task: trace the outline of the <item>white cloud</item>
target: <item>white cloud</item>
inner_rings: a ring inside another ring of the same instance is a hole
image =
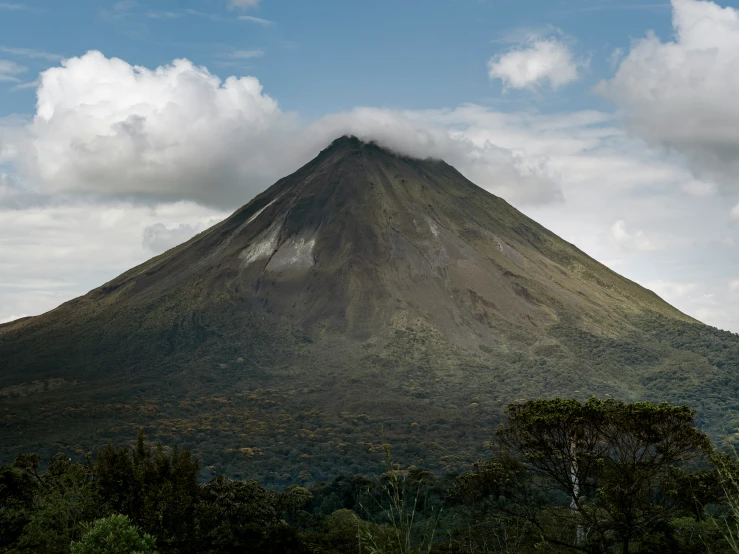
[[[690,282],[662,281],[649,282],[644,285],[652,290],[669,303],[700,321],[719,328],[736,331],[739,326],[739,318],[736,314],[739,303],[739,280],[730,282],[728,288],[725,282],[707,283],[698,284]]]
[[[731,218],[735,220],[739,220],[739,204],[736,204],[732,209],[730,213],[731,214]]]
[[[725,187],[739,189],[739,101],[739,10],[707,1],[689,0],[672,0],[674,40],[663,42],[652,33],[634,43],[612,80],[599,83],[596,90],[614,101],[623,109],[631,129],[651,142],[679,152],[688,158],[699,179],[716,182]]]
[[[73,202],[29,207],[23,209],[0,211],[0,281],[0,321],[7,321],[25,315],[35,315],[51,309],[70,298],[83,294],[151,257],[152,253],[141,245],[147,228],[159,224],[169,229],[176,229],[181,225],[195,229],[207,222],[219,220],[229,214],[185,202],[180,202],[154,208],[122,202],[99,203]]]
[[[624,56],[624,51],[620,48],[616,48],[609,57],[609,62],[612,68],[615,69]]]
[[[19,189],[18,181],[16,177],[7,173],[0,172],[0,201],[4,196],[8,196],[14,194]]]
[[[683,184],[682,190],[691,196],[702,197],[710,196],[716,193],[717,187],[715,183],[698,180],[693,179]]]
[[[257,8],[259,5],[261,0],[230,0],[228,5],[230,9],[244,9]]]
[[[0,82],[17,82],[20,80],[17,75],[26,71],[27,68],[12,61],[6,60],[0,60]]]
[[[666,301],[673,304],[678,302],[696,290],[697,286],[693,283],[687,283],[671,281],[655,281],[646,284],[646,287],[653,291]]]
[[[16,176],[4,172],[0,172],[0,211],[4,208],[13,209],[20,209],[31,204],[38,204],[40,200],[37,196],[30,193],[23,188]]]
[[[626,251],[633,251],[646,252],[660,250],[662,247],[659,242],[652,238],[647,237],[643,231],[639,230],[634,233],[630,233],[626,228],[626,224],[624,220],[617,220],[611,227],[609,231],[609,239],[615,246]]]
[[[349,112],[327,116],[310,126],[309,134],[329,138],[349,133],[365,140],[373,140],[397,152],[415,157],[430,157],[444,160],[454,166],[470,180],[492,192],[513,202],[527,204],[538,204],[558,202],[562,199],[557,173],[550,166],[545,158],[525,155],[497,146],[490,141],[474,142],[464,133],[451,133],[446,128],[430,124],[427,118],[430,114],[386,110],[371,108],[359,108]]]
[[[241,15],[236,18],[240,21],[246,21],[260,24],[266,26],[271,25],[274,23],[273,21],[257,17],[244,15]]]
[[[0,46],[0,52],[21,56],[52,61],[57,61],[62,59],[61,55],[41,50],[29,48],[14,47]]]
[[[0,324],[1,324],[17,320],[30,315],[31,314],[23,313],[20,313],[16,314],[12,314],[4,316],[0,316]]]
[[[14,161],[30,182],[48,192],[77,192],[95,195],[133,196],[153,201],[189,198],[210,204],[240,205],[275,176],[271,158],[264,153],[275,148],[267,134],[291,125],[291,117],[281,113],[275,101],[263,93],[260,82],[254,77],[230,77],[224,81],[186,60],[175,60],[172,65],[151,70],[132,66],[119,59],[108,59],[98,52],[91,52],[81,57],[69,59],[41,74],[36,115],[31,123],[10,139],[16,152]]]
[[[539,203],[559,200],[560,196],[556,175],[549,167],[545,157],[530,157],[501,148],[489,141],[479,145],[440,126],[412,117],[412,113],[366,108],[329,116],[306,126],[300,123],[295,115],[282,112],[255,77],[229,77],[224,81],[184,59],[153,70],[134,66],[94,51],[42,72],[38,92],[37,113],[29,125],[0,131],[0,144],[29,185],[39,192],[136,199],[147,203],[190,199],[204,204],[236,208],[267,186],[307,162],[333,139],[347,133],[378,142],[407,155],[439,157],[450,162],[469,178],[512,201]]]
[[[548,39],[537,39],[529,47],[517,47],[505,53],[492,57],[488,62],[488,74],[491,79],[501,79],[504,88],[535,88],[548,81],[552,88],[556,88],[579,79],[579,69],[583,64],[575,59],[568,45],[554,38]]]
[[[39,77],[34,80],[26,82],[23,82],[13,86],[11,90],[15,91],[29,89],[34,88],[38,88],[41,82]]]

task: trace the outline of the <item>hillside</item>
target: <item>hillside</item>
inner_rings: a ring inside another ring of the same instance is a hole
[[[384,438],[395,445],[398,459],[451,470],[480,456],[498,421],[501,406],[518,399],[557,396],[663,400],[695,407],[699,425],[723,441],[734,441],[731,411],[739,409],[739,337],[703,325],[676,310],[654,294],[615,273],[468,180],[443,161],[410,159],[346,136],[334,142],[309,164],[278,182],[222,222],[181,245],[46,314],[0,326],[0,463],[25,450],[82,454],[109,441],[129,441],[144,424],[150,437],[191,447],[211,469],[238,476],[251,475],[276,484],[306,481],[373,467]]]

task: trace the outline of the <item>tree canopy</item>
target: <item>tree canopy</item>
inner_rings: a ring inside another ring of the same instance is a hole
[[[692,410],[667,404],[627,403],[611,400],[548,399],[511,404],[506,411],[506,421],[497,432],[491,431],[491,455],[462,473],[435,474],[418,466],[401,467],[391,459],[389,445],[385,445],[386,459],[375,475],[343,475],[330,482],[272,490],[251,479],[234,480],[221,475],[204,482],[198,461],[185,449],[148,444],[142,431],[132,445],[115,448],[111,443],[82,461],[59,455],[46,462],[36,454],[20,454],[12,467],[0,466],[0,553],[30,553],[157,552],[161,554],[252,552],[258,554],[365,554],[369,551],[387,554],[525,552],[649,553],[670,551],[692,553],[731,552],[739,522],[739,464],[732,456],[715,452],[704,433],[695,428]]]

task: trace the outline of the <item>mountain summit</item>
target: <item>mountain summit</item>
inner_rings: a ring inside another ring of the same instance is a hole
[[[5,405],[0,427],[0,462],[29,444],[53,444],[53,448],[79,452],[108,439],[131,438],[140,424],[162,439],[174,439],[193,447],[205,461],[234,474],[248,469],[273,482],[288,483],[301,471],[304,480],[341,471],[341,465],[370,463],[383,426],[389,440],[402,443],[399,456],[449,466],[477,457],[504,404],[518,399],[553,395],[679,401],[699,409],[699,421],[711,430],[727,424],[722,409],[732,402],[730,388],[738,380],[739,342],[734,335],[706,327],[673,308],[651,292],[623,278],[473,183],[443,161],[411,159],[350,136],[338,139],[300,170],[281,180],[218,225],[48,313],[0,326],[0,398]]]

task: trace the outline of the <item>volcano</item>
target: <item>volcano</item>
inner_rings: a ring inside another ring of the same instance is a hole
[[[612,271],[468,180],[444,161],[409,158],[352,137],[342,137],[295,173],[282,179],[225,220],[191,239],[48,313],[0,325],[0,463],[28,449],[80,455],[107,442],[131,441],[142,425],[151,439],[175,441],[196,451],[209,471],[255,476],[276,484],[303,482],[373,467],[384,440],[392,443],[400,460],[453,471],[481,455],[505,404],[521,399],[556,396],[668,401],[695,407],[700,425],[722,441],[735,442],[731,417],[739,387],[739,338],[693,320],[652,293]]]

